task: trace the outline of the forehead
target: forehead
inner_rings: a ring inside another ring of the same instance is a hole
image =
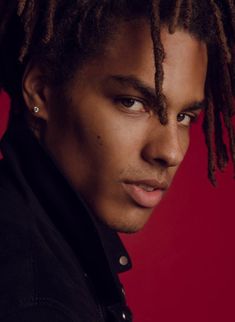
[[[107,41],[104,49],[101,54],[93,59],[88,65],[93,61],[94,63],[93,68],[99,60],[100,69],[102,69],[106,66],[110,68],[109,64],[111,64],[114,69],[127,69],[138,72],[141,69],[145,68],[148,75],[155,70],[153,47],[153,45],[149,23],[143,17],[138,19],[127,22],[120,21],[119,26],[115,30],[114,34]],[[165,51],[166,57],[164,63],[169,64],[175,64],[175,63],[183,60],[185,64],[191,60],[193,60],[195,67],[199,62],[207,63],[207,53],[206,44],[198,40],[186,31],[182,30],[178,30],[173,34],[169,34],[167,27],[163,26],[161,29],[161,40]]]
[[[102,54],[95,58],[83,67],[83,71],[91,82],[108,79],[109,75],[116,75],[133,76],[139,79],[148,86],[154,88],[155,80],[155,67],[153,45],[149,23],[144,18],[127,22],[121,22],[113,37],[108,41]],[[205,43],[201,42],[184,30],[178,30],[173,34],[169,34],[167,27],[162,27],[161,32],[161,39],[165,53],[165,57],[163,65],[164,73],[163,91],[169,96],[169,92],[173,93],[179,91],[179,88],[184,88],[185,95],[195,95],[195,99],[201,99],[204,94],[204,86],[207,68],[207,49]]]

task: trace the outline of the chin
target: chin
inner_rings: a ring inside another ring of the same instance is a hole
[[[138,232],[143,229],[144,225],[142,226],[133,226],[125,227],[121,226],[123,227],[118,227],[114,228],[117,232],[122,233],[129,234],[133,234],[137,232]]]
[[[109,217],[111,216],[98,215],[99,219],[106,225],[117,232],[130,234],[133,233],[140,231],[144,227],[148,220],[153,210],[154,209],[141,208],[136,211],[127,212],[123,215],[115,216]]]

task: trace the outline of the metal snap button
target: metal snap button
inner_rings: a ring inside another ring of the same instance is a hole
[[[126,256],[122,256],[119,258],[119,262],[122,266],[126,266],[128,263],[128,258]]]

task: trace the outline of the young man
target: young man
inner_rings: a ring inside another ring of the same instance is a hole
[[[162,199],[185,155],[189,144],[189,130],[191,123],[197,119],[201,109],[205,110],[204,128],[209,151],[209,177],[214,184],[215,156],[213,150],[213,128],[216,136],[216,158],[219,169],[223,169],[228,160],[227,148],[223,143],[221,121],[222,116],[229,133],[231,156],[235,164],[234,135],[231,120],[233,111],[234,75],[234,50],[235,7],[233,1],[140,1],[27,1],[4,1],[1,5],[1,55],[0,82],[13,101],[9,128],[2,143],[3,160],[0,173],[1,253],[4,260],[0,277],[0,316],[2,321],[132,321],[131,313],[125,302],[124,292],[116,274],[131,267],[130,261],[115,231],[134,232],[142,228],[148,219],[153,209]]]

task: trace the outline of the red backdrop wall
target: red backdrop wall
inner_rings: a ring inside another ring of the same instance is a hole
[[[171,189],[161,204],[154,212],[152,217],[146,226],[141,232],[131,235],[121,235],[132,258],[134,267],[130,272],[121,275],[121,279],[125,285],[128,301],[134,313],[134,322],[208,322],[235,321],[235,191],[235,182],[232,178],[232,169],[231,165],[223,175],[218,175],[218,188],[213,188],[207,179],[207,156],[199,122],[192,130],[191,145],[187,157],[178,173]],[[0,95],[0,137],[5,130],[8,110],[8,98],[4,95]]]

